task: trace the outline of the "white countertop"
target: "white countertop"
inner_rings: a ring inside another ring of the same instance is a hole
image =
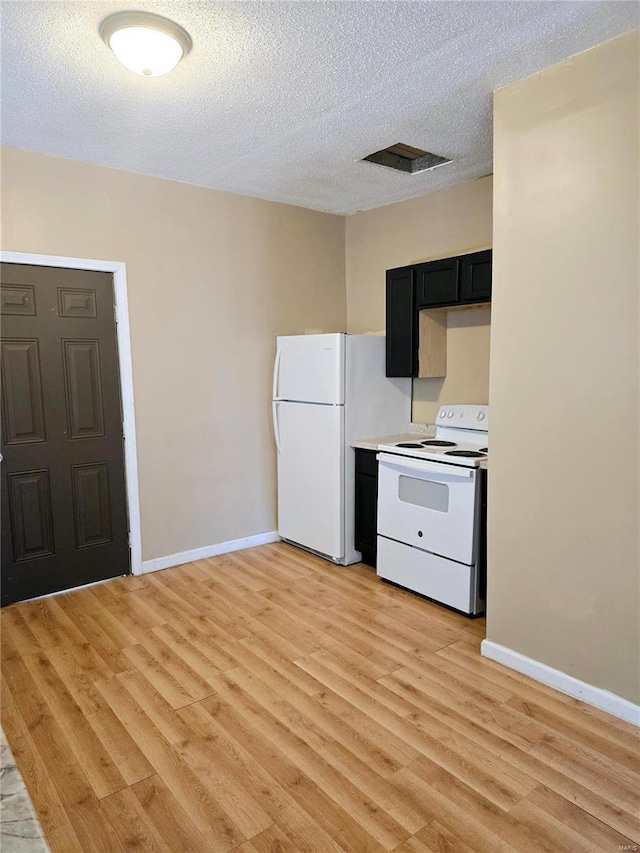
[[[356,448],[377,451],[380,445],[415,441],[419,438],[429,438],[435,436],[435,425],[414,423],[409,426],[410,432],[402,434],[359,439],[352,441],[350,446]]]
[[[380,445],[416,441],[418,438],[433,437],[435,433],[435,426],[427,424],[416,424],[411,427],[412,431],[402,434],[387,436],[380,436],[368,438],[358,439],[351,442],[350,446],[354,448],[374,451],[378,451]],[[488,458],[479,460],[478,467],[488,471]]]
[[[417,437],[415,433],[406,433],[390,436],[381,436],[358,440],[351,442],[351,447],[376,451],[379,449],[379,445],[415,441]]]

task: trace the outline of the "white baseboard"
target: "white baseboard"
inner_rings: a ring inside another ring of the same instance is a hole
[[[570,696],[637,726],[640,726],[640,707],[617,695],[579,680],[565,673],[494,642],[484,639],[481,645],[481,654],[486,657]]]
[[[254,547],[279,541],[280,537],[276,531],[271,531],[249,537],[228,541],[184,552],[174,554],[142,562],[142,574],[152,572],[227,553]]]

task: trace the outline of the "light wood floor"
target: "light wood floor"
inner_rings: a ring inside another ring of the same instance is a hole
[[[446,851],[548,851],[616,851],[640,839],[638,812],[639,771],[637,729],[479,657],[484,620],[470,620],[382,582],[364,565],[340,568],[280,543],[11,607],[2,611],[2,722],[53,851],[235,851],[239,853],[356,853]]]

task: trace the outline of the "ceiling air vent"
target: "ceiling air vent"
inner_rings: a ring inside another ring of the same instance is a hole
[[[373,153],[365,157],[362,161],[368,161],[410,174],[414,174],[435,168],[435,167],[451,161],[447,158],[400,143],[397,143],[389,147]]]

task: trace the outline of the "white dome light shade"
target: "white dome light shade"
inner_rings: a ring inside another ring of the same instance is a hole
[[[123,12],[107,17],[101,25],[100,34],[120,62],[129,70],[142,76],[157,77],[170,72],[191,48],[191,39],[184,29],[170,20],[154,14],[142,12]]]
[[[132,27],[116,31],[109,40],[109,45],[119,61],[129,70],[140,75],[154,77],[161,76],[172,70],[183,56],[182,47],[170,36],[157,30],[138,27]]]

